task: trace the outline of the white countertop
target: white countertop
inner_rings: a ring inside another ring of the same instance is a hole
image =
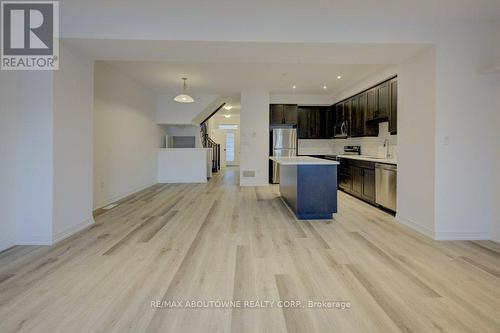
[[[379,163],[381,163],[397,165],[397,160],[393,159],[379,158],[370,156],[356,155],[337,155],[337,157],[341,157],[342,158],[359,160],[368,161]]]
[[[160,151],[195,151],[208,150],[212,148],[159,148]]]
[[[340,163],[332,160],[328,160],[316,158],[305,156],[295,156],[293,157],[270,157],[270,159],[282,165],[337,165]]]

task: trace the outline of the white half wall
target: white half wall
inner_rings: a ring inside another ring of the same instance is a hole
[[[164,133],[156,123],[155,95],[143,86],[104,63],[96,61],[94,75],[94,201],[94,210],[130,194],[157,183],[157,151],[164,143]]]
[[[15,182],[16,172],[16,95],[17,73],[12,71],[2,71],[0,78],[0,99],[1,103],[0,122],[0,251],[10,247],[16,244],[15,198],[16,188]]]
[[[209,149],[203,148],[175,148],[171,149],[158,149],[158,183],[206,183],[208,178],[209,154]]]
[[[268,150],[269,144],[269,93],[265,91],[254,90],[250,91],[243,91],[241,94],[240,135],[240,186],[267,186],[269,181],[268,176],[269,154]]]
[[[22,244],[51,245],[53,240],[53,231],[52,227],[53,217],[53,137],[54,130],[53,105],[53,71],[26,71],[18,73],[17,88],[16,146],[16,190],[15,195],[16,205],[16,244]]]
[[[53,242],[58,241],[76,232],[93,223],[92,210],[92,190],[93,148],[92,144],[93,90],[93,61],[76,54],[61,44],[60,49],[61,61],[59,70],[54,72],[54,181]]]

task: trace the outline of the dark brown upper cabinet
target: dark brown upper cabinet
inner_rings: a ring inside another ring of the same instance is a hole
[[[335,110],[334,106],[330,106],[330,107],[325,108],[325,127],[326,125],[325,132],[325,138],[333,138],[335,134],[334,132],[335,124]]]
[[[343,103],[344,105],[343,109],[344,113],[344,121],[346,122],[347,126],[347,135],[350,136],[351,130],[350,126],[351,127],[350,123],[351,119],[352,104],[352,100],[349,99]]]
[[[378,97],[378,106],[376,111],[375,112],[374,116],[374,120],[387,120],[389,115],[390,96],[389,91],[389,84],[388,82],[384,82],[377,87]]]
[[[364,136],[364,108],[360,107],[360,104],[361,95],[357,95],[351,99],[351,136],[355,137]],[[365,96],[366,99],[366,95]]]
[[[334,119],[332,119],[332,112],[330,107],[302,106],[298,108],[298,122],[297,126],[299,139],[322,139],[331,138],[333,135],[333,125]]]
[[[297,105],[285,104],[284,107],[284,116],[283,114],[284,120],[284,124],[291,125],[296,125],[298,120],[298,107]]]
[[[389,120],[389,132],[392,134],[397,134],[397,88],[398,86],[397,79],[393,79],[389,81],[390,93],[390,99]]]
[[[366,121],[371,121],[375,119],[375,114],[377,110],[378,106],[378,89],[374,88],[367,91],[367,104]]]
[[[287,104],[270,104],[270,125],[296,125],[298,120],[298,110],[297,105]]]
[[[361,121],[362,123],[362,136],[378,136],[379,130],[377,123],[369,122],[367,121],[368,117],[368,94],[369,93],[365,92],[358,95],[358,110],[360,117],[362,117]]]

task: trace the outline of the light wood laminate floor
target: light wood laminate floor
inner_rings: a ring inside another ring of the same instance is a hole
[[[339,212],[332,221],[296,221],[279,199],[277,187],[239,188],[238,169],[229,168],[206,184],[182,184],[157,185],[121,201],[119,206],[96,217],[96,224],[84,231],[51,247],[15,247],[0,254],[0,332],[305,332],[500,332],[500,245],[487,241],[435,242],[397,223],[394,218],[343,193],[339,193]],[[264,309],[234,308],[152,308],[151,300],[276,300],[275,307]],[[318,301],[334,300],[350,302],[351,309],[277,307],[277,300]]]

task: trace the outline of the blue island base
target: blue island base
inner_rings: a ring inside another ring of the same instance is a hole
[[[337,213],[337,165],[282,165],[280,167],[280,193],[283,199],[295,214],[298,219],[332,219],[332,214]]]

